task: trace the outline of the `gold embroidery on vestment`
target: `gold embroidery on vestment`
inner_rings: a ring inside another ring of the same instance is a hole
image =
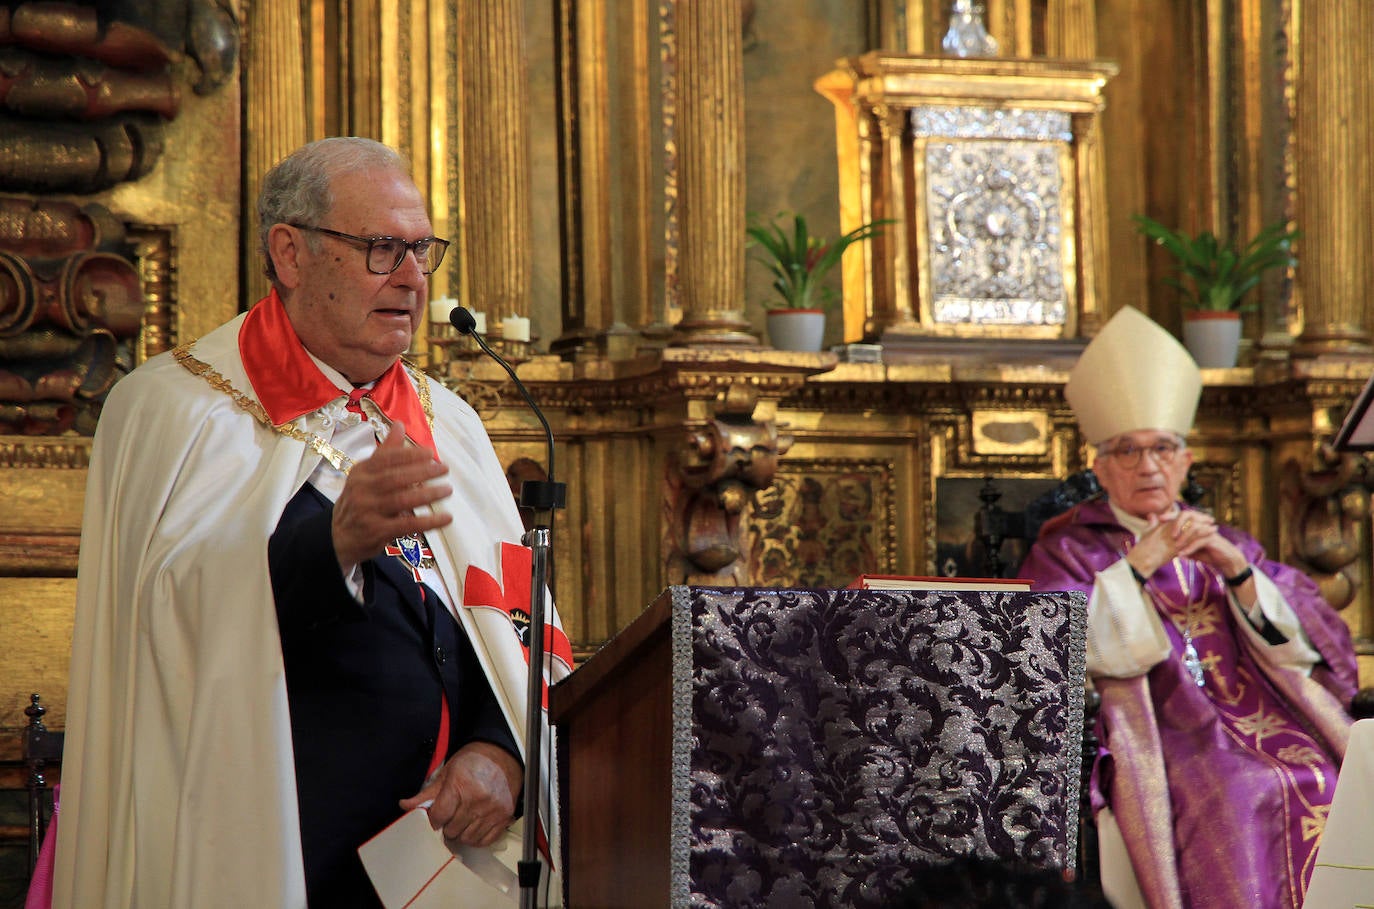
[[[1254,748],[1258,749],[1264,739],[1270,736],[1287,730],[1288,726],[1286,721],[1281,715],[1274,713],[1266,714],[1262,707],[1251,715],[1237,718],[1235,722],[1237,731],[1244,735],[1254,736]]]
[[[1318,838],[1323,834],[1330,808],[1326,805],[1312,806],[1313,815],[1301,818],[1301,828],[1303,840],[1308,841]]]

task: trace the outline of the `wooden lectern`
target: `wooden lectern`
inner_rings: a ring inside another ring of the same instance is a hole
[[[662,594],[640,617],[550,693],[551,716],[557,728],[564,807],[565,870],[570,905],[580,907],[775,905],[882,907],[905,889],[911,869],[956,857],[1009,860],[1058,869],[1071,863],[1076,847],[1083,699],[1085,604],[1082,594],[921,591],[673,588]]]

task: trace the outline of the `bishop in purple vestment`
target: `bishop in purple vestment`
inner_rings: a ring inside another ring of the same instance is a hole
[[[1119,829],[1141,898],[1152,909],[1300,909],[1328,812],[1351,721],[1345,709],[1356,686],[1355,658],[1348,628],[1305,574],[1269,559],[1255,539],[1177,501],[1193,457],[1186,444],[1201,387],[1199,371],[1172,335],[1129,307],[1107,324],[1077,363],[1065,392],[1087,440],[1097,446],[1096,472],[1106,498],[1081,504],[1047,524],[1020,571],[1040,590],[1081,590],[1089,593],[1087,668],[1102,698],[1098,730],[1102,746],[1094,773],[1094,809]],[[1123,904],[1122,876],[1103,862],[1108,896]]]

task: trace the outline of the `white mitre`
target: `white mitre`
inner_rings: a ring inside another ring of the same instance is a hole
[[[1070,374],[1064,393],[1089,444],[1099,444],[1125,432],[1148,430],[1167,430],[1186,437],[1192,426],[1202,387],[1201,372],[1184,347],[1165,329],[1133,307],[1127,306],[1114,315],[1085,349]]]

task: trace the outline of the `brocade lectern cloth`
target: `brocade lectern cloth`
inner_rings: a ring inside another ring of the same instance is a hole
[[[1075,855],[1081,763],[1086,598],[1082,594],[731,589],[673,587],[674,736],[673,905],[700,907],[880,907],[905,888],[912,866],[966,856],[1023,861],[1041,867],[1064,867]]]

